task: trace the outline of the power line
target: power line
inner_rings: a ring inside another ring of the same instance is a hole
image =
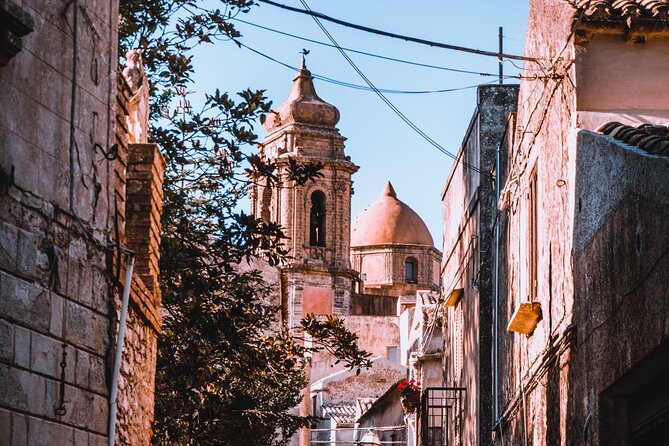
[[[315,15],[311,15],[313,19],[329,39],[337,48],[342,55],[351,66],[393,112],[425,140],[440,151],[451,158],[457,163],[459,162],[464,166],[487,177],[491,175],[487,172],[482,171],[475,166],[470,165],[446,149],[434,140],[408,118],[390,101],[375,86],[366,76],[347,54]],[[305,0],[299,0],[307,11],[311,11]]]
[[[283,9],[308,15],[315,19],[321,19],[347,27],[356,29],[370,33],[434,47],[475,54],[492,57],[537,62],[536,58],[481,50],[438,42],[428,40],[409,36],[402,35],[355,24],[331,17],[321,13],[313,11],[305,6],[305,10],[296,8],[269,0],[257,0],[261,3],[268,4]]]
[[[418,90],[420,91],[405,90],[385,89],[379,88],[378,91],[387,94],[427,94],[444,93],[458,91],[475,88],[482,84],[476,84],[467,86],[447,89],[429,90]],[[322,81],[349,88],[365,91],[374,91],[373,89],[367,86],[355,84],[331,78],[318,74],[312,73],[313,77]],[[271,56],[253,48],[241,42],[236,41],[237,44],[246,49],[269,60],[297,72],[298,68],[281,61]]]
[[[458,73],[478,75],[484,77],[494,77],[498,78],[498,74],[459,69],[423,63],[396,58],[344,47],[342,47],[345,51],[385,60],[411,65],[416,66]],[[308,42],[336,49],[334,45],[324,42],[293,34],[240,19],[236,18],[232,19],[247,25],[282,35]],[[523,76],[514,76],[510,75],[505,78],[514,78],[519,79]]]

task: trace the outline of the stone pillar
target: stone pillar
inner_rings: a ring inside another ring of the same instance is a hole
[[[153,295],[158,291],[158,269],[161,224],[160,219],[162,208],[162,187],[165,162],[156,144],[130,144],[129,149],[126,191],[127,189],[126,216],[126,235],[128,247],[136,253],[135,271],[140,275],[143,281]]]

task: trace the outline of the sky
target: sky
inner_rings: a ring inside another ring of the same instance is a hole
[[[387,181],[391,181],[399,198],[413,208],[426,222],[438,250],[442,248],[441,208],[440,195],[452,166],[452,159],[429,144],[390,110],[375,93],[341,86],[315,79],[315,88],[320,97],[338,108],[341,116],[338,126],[342,135],[346,137],[345,152],[360,169],[353,177],[352,218],[379,197]],[[498,27],[504,27],[504,53],[522,54],[528,7],[527,1],[511,0],[428,0],[417,2],[390,0],[306,0],[312,10],[346,21],[382,30],[450,44],[492,51],[498,50]],[[237,92],[247,88],[264,89],[276,108],[282,103],[288,94],[295,71],[230,42],[220,42],[197,49],[194,60],[196,74],[191,88],[195,104],[199,95],[218,88],[222,91]],[[456,154],[476,106],[475,87],[458,91],[426,94],[388,94],[387,98],[418,127],[452,154]],[[370,34],[324,21],[324,25],[342,47],[430,65],[494,74],[498,72],[498,59],[425,46]],[[302,48],[308,49],[307,66],[315,74],[358,85],[366,84],[336,49],[278,34],[236,20],[245,45],[288,65],[299,67]],[[466,74],[405,64],[349,53],[352,59],[377,88],[411,91],[423,91],[461,88],[498,80],[476,74]],[[322,42],[330,42],[311,17],[260,3],[247,14],[237,16],[247,22]],[[504,63],[504,74],[517,74],[518,69],[509,63]],[[275,0],[281,3],[303,9],[299,0]],[[264,129],[258,124],[259,135],[264,135]],[[504,83],[518,83],[513,78]]]

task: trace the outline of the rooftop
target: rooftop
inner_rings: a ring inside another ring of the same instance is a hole
[[[399,200],[391,183],[388,182],[379,199],[363,210],[356,218],[352,226],[351,241],[351,246],[356,247],[392,244],[418,245],[434,247],[433,241],[429,231],[420,216],[407,205]]]
[[[352,404],[324,404],[322,405],[324,416],[333,419],[338,425],[347,424],[354,424],[356,416],[355,404],[351,403]]]

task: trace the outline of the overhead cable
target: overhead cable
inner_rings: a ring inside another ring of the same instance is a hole
[[[492,77],[499,78],[498,74],[489,73],[470,70],[459,69],[423,63],[376,54],[350,48],[342,47],[345,51],[385,60],[411,65],[416,66],[458,73],[478,75],[484,77]],[[234,20],[247,25],[282,35],[308,42],[332,48],[336,48],[334,45],[324,42],[293,34],[247,21],[235,17]],[[513,78],[520,79],[522,76],[514,75],[510,75],[505,78]]]
[[[296,8],[269,0],[258,0],[259,2],[271,5],[283,9],[308,15],[315,19],[321,19],[347,27],[383,36],[434,47],[469,53],[498,58],[519,60],[537,62],[537,58],[507,54],[499,52],[487,51],[433,41],[389,32],[355,24],[331,17],[321,13],[308,9],[305,5],[305,10]]]
[[[378,88],[378,91],[387,94],[427,94],[444,93],[458,91],[475,88],[482,84],[477,84],[473,85],[446,89],[430,90],[399,90]],[[322,81],[349,88],[365,91],[374,91],[373,89],[367,86],[341,81],[311,72],[313,77]],[[258,55],[294,71],[300,70],[299,68],[281,61],[271,56],[253,48],[239,41],[234,41],[240,46]]]
[[[312,15],[312,18],[351,66],[388,107],[411,128],[430,144],[444,154],[453,159],[456,163],[460,163],[471,170],[479,173],[485,176],[490,176],[489,173],[481,170],[476,167],[465,162],[459,157],[446,149],[428,135],[406,116],[389,100],[385,96],[366,76],[341,47],[334,38],[315,15]],[[304,0],[300,0],[305,9],[310,10],[309,6]]]

